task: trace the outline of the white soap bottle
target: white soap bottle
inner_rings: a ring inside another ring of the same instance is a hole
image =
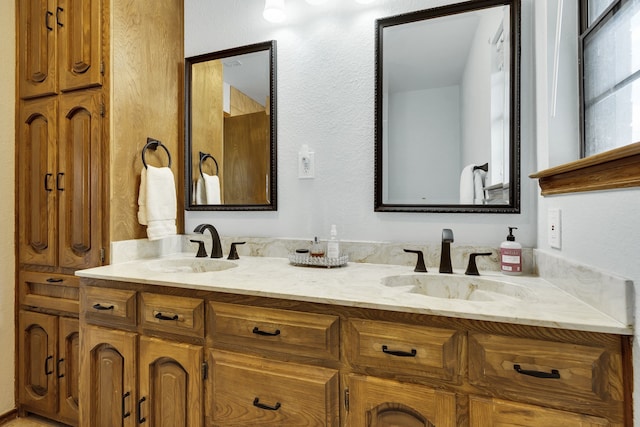
[[[500,246],[500,264],[502,273],[512,275],[518,275],[522,273],[522,245],[515,241],[515,237],[513,235],[513,230],[518,228],[516,227],[508,227],[509,231],[509,234],[506,239]]]
[[[332,225],[330,233],[330,239],[327,244],[327,258],[339,258],[340,252],[339,242],[337,238],[337,230],[336,225]]]

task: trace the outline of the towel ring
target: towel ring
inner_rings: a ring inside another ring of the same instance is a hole
[[[147,141],[142,151],[142,161],[146,170],[148,167],[145,157],[146,149],[150,149],[154,151],[159,147],[163,148],[167,154],[168,158],[168,166],[170,169],[172,161],[171,155],[168,149],[162,142],[149,137],[148,136]]]
[[[211,158],[215,164],[216,170],[214,175],[218,175],[218,171],[219,169],[218,164],[216,160],[212,155],[207,153],[199,152],[199,156],[200,158],[199,163],[199,167],[200,175],[204,178],[202,167],[205,160],[209,158]]]
[[[486,163],[480,166],[474,166],[473,170],[482,170],[486,172],[488,172],[488,163]]]

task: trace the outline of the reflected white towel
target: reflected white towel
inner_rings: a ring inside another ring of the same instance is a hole
[[[168,167],[158,168],[150,166],[141,170],[141,180],[138,201],[138,220],[140,224],[147,225],[147,235],[149,240],[157,240],[177,233],[175,222],[176,218],[177,204],[175,189],[175,180],[172,172]]]
[[[477,169],[473,171],[474,195],[474,204],[484,204],[485,200],[484,187],[486,172],[481,169]]]
[[[475,166],[473,163],[464,167],[461,173],[460,178],[460,204],[474,204],[474,195],[475,191],[474,186],[474,173],[473,169]]]
[[[207,206],[208,205],[217,205],[221,204],[221,196],[219,176],[215,175],[212,176],[205,173],[201,174],[204,178],[204,193]]]
[[[196,182],[195,185],[194,195],[195,203],[198,205],[203,205],[207,204],[206,201],[206,195],[204,185],[204,181],[202,177],[199,177]]]

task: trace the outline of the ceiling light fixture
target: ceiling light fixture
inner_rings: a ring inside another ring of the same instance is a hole
[[[285,9],[284,0],[265,0],[265,7],[263,12],[263,16],[267,21],[275,23],[280,23],[284,21],[286,17]]]

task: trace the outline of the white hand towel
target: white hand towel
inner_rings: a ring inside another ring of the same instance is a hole
[[[471,164],[464,167],[461,173],[460,178],[460,204],[474,204],[474,173],[473,169],[475,165]]]
[[[146,169],[142,169],[140,191],[138,201],[139,205],[138,218],[140,224],[147,225],[147,235],[149,240],[157,240],[177,233],[175,222],[177,207],[177,203],[175,189],[175,180],[172,172],[168,167],[158,168],[149,165]]]
[[[216,175],[211,176],[203,172],[204,182],[205,196],[207,205],[217,205],[221,204],[221,195],[219,177]]]
[[[197,205],[206,205],[206,197],[204,181],[202,177],[198,177],[195,187],[195,201]]]

